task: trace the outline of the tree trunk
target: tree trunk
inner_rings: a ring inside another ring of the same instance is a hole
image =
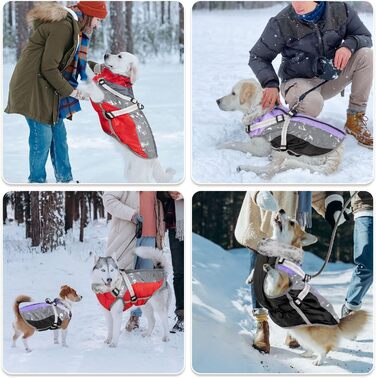
[[[81,192],[80,195],[80,231],[79,238],[80,242],[83,242],[84,240],[84,228],[86,227],[87,223],[87,212],[86,197],[84,192]]]
[[[124,4],[126,4],[126,12],[125,29],[126,41],[126,51],[131,52],[129,53],[134,53],[133,33],[132,29],[133,9],[133,3],[132,1],[128,1]]]
[[[165,22],[165,14],[164,1],[162,1],[160,2],[161,16],[161,24],[162,26]]]
[[[33,2],[29,1],[18,1],[14,3],[16,8],[16,22],[17,34],[16,47],[16,51],[17,61],[19,58],[22,50],[25,46],[28,40],[29,34],[28,25],[26,21],[26,16],[28,12],[33,6]]]
[[[30,238],[31,236],[31,226],[32,228],[31,219],[31,209],[30,196],[30,192],[24,192],[24,201],[25,217],[26,225],[25,230],[25,234],[26,238]]]
[[[179,51],[180,63],[183,63],[184,61],[184,9],[182,5],[182,4],[179,3]]]
[[[111,53],[116,54],[123,51],[126,51],[125,28],[124,2],[120,1],[111,1],[110,4],[110,18],[112,27],[111,34]]]
[[[75,192],[71,192],[67,191],[66,193],[65,191],[65,225],[64,229],[66,234],[68,230],[73,229],[73,225],[75,212]]]
[[[41,232],[42,236],[41,251],[44,253],[52,251],[65,244],[64,236],[63,193],[61,192],[41,192]]]
[[[3,224],[5,225],[8,218],[7,210],[7,206],[9,201],[9,197],[7,193],[3,195]]]
[[[24,223],[24,215],[23,196],[23,192],[17,191],[16,191],[14,193],[14,200],[15,198],[14,207],[15,219],[18,225]]]
[[[40,222],[39,193],[38,191],[33,191],[30,193],[31,213],[31,240],[32,244],[31,245],[32,247],[36,247],[40,245],[40,238],[41,226]]]

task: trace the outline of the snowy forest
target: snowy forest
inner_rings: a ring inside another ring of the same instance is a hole
[[[192,216],[193,228],[193,232],[206,238],[226,249],[242,248],[235,239],[234,232],[237,220],[245,193],[243,192],[197,192],[193,198],[193,211]],[[338,261],[349,262],[353,262],[353,230],[354,226],[352,218],[343,225],[338,228],[334,246],[330,262]],[[322,258],[326,256],[331,234],[331,228],[327,221],[313,210],[312,213],[312,229],[308,230],[318,237],[318,242],[309,247],[309,251]],[[345,201],[350,196],[348,192],[344,194]]]
[[[106,218],[108,221],[112,215],[105,213],[101,196],[103,192],[78,192],[22,191],[6,193],[3,198],[3,224],[22,226],[25,228],[25,238],[30,240],[30,247],[35,248],[40,247],[40,251],[44,253],[52,251],[65,244],[65,235],[75,227],[79,232],[79,241],[84,242],[85,229],[89,222]]]
[[[138,1],[112,1],[108,2],[109,15],[93,35],[91,42],[91,52],[100,56],[105,52],[111,52],[128,51],[138,56],[141,62],[145,63],[156,58],[170,57],[174,55],[178,57],[180,62],[183,63],[184,29],[184,10],[179,2],[159,1],[148,2]],[[31,1],[6,2],[3,11],[3,39],[4,55],[13,60],[19,57],[20,53],[28,38],[30,31],[25,21],[27,12],[32,8],[35,2]],[[69,6],[77,2],[64,1],[59,3]]]
[[[254,9],[267,8],[275,5],[279,3],[282,4],[289,4],[285,1],[200,1],[195,3],[192,10],[196,10],[205,9],[211,11],[216,10],[239,9]],[[370,2],[360,1],[347,1],[347,3],[353,6],[357,11],[362,12],[372,12],[372,6]]]

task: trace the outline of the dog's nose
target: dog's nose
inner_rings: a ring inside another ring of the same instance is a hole
[[[107,282],[110,283],[112,282],[112,278],[107,278]]]
[[[284,209],[280,209],[279,212],[279,214],[285,214],[285,210]]]
[[[221,99],[217,99],[216,101],[217,105],[220,105]]]
[[[104,56],[104,58],[105,60],[109,58],[109,54],[107,52]]]

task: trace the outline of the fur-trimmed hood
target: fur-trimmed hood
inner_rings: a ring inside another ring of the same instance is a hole
[[[30,10],[27,15],[27,21],[30,27],[35,27],[35,25],[41,23],[45,23],[56,22],[61,21],[66,18],[69,13],[66,8],[56,2],[42,2],[44,3],[39,3]]]

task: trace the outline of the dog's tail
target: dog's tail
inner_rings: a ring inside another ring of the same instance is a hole
[[[22,303],[26,302],[30,302],[32,301],[31,297],[30,297],[26,295],[19,295],[15,300],[15,301],[13,305],[13,310],[15,314],[16,317],[19,318],[21,317],[19,309],[19,305]]]
[[[156,248],[142,246],[140,247],[136,247],[135,252],[136,255],[144,259],[148,259],[153,261],[154,267],[157,268],[165,270],[165,272],[169,273],[170,265],[169,260],[167,254],[163,252],[164,251]]]
[[[171,168],[167,168],[166,171],[164,171],[158,159],[155,159],[154,161],[152,174],[154,179],[158,183],[166,183],[171,182],[175,174],[175,170]]]
[[[365,326],[369,318],[369,314],[363,310],[353,311],[347,316],[341,319],[338,325],[338,329],[339,328],[343,337],[350,339],[355,339],[358,334]]]

